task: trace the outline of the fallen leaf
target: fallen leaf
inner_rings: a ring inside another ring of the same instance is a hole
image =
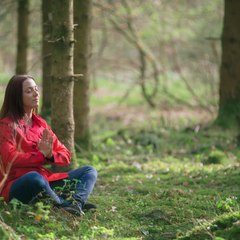
[[[147,180],[148,179],[151,179],[153,176],[151,173],[150,175],[146,175]]]
[[[35,220],[40,220],[41,218],[41,216],[36,215],[35,218]]]
[[[240,224],[240,220],[238,220],[238,221],[233,223],[233,226],[238,226]]]
[[[117,211],[115,206],[112,206],[112,209],[108,212],[117,213]]]
[[[139,171],[142,171],[142,167],[141,167],[140,163],[136,162],[133,162],[132,166],[136,167]]]
[[[148,235],[149,233],[149,231],[145,230],[147,229],[142,228],[142,232],[144,235]]]
[[[183,154],[187,153],[186,152],[186,150],[184,149],[183,149],[176,150],[176,153]]]
[[[202,177],[201,177],[197,177],[193,179],[198,180],[202,179]]]
[[[183,182],[184,187],[185,186],[188,186],[188,182],[186,181],[187,182]]]
[[[201,218],[197,220],[200,222],[204,222],[207,221],[205,218]]]

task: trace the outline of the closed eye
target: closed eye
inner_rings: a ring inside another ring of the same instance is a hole
[[[33,90],[33,88],[28,88],[27,93],[31,93]],[[39,91],[37,87],[34,89],[34,90],[38,92]]]

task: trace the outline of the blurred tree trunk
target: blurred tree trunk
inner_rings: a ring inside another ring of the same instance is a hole
[[[222,38],[222,59],[220,71],[220,86],[219,93],[220,95],[218,116],[216,120],[215,124],[224,128],[233,128],[239,125],[240,127],[240,73],[239,69],[240,57],[240,30],[239,26],[240,20],[240,0],[225,0],[224,21],[223,31]]]
[[[91,140],[89,130],[89,84],[90,80],[89,65],[91,54],[91,32],[92,10],[92,0],[74,0],[74,24],[77,24],[77,27],[75,31],[75,35],[76,43],[74,47],[74,72],[77,74],[83,74],[83,77],[79,78],[75,83],[74,90],[74,109],[75,131],[75,140],[78,145],[83,148],[88,150],[90,148]]]
[[[18,0],[18,33],[17,38],[18,36],[17,51],[16,71],[16,74],[26,74],[27,72],[27,59],[28,39],[28,35],[29,15],[29,0]]]
[[[51,78],[49,77],[51,74],[52,57],[51,56],[52,48],[52,44],[48,43],[49,40],[51,40],[52,26],[52,0],[42,0],[42,66],[43,70],[42,77],[42,109],[41,114],[43,117],[49,115],[47,116],[51,115]]]
[[[73,89],[74,85],[73,66],[73,52],[74,46],[73,23],[73,0],[53,0],[52,8],[53,20],[52,25],[53,29],[52,34],[52,42],[53,46],[52,57],[52,104],[51,125],[53,131],[61,142],[65,145],[72,155],[72,161],[70,165],[66,166],[52,166],[52,170],[55,172],[65,172],[74,168],[74,130],[73,105]]]

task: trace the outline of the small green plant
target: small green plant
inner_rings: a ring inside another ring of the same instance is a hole
[[[98,156],[94,154],[92,157],[93,165],[97,165],[99,162],[99,157]]]
[[[44,203],[42,202],[38,202],[34,205],[37,207],[37,211],[35,213],[35,220],[45,219],[47,220],[49,219],[49,215],[50,211],[49,212],[50,206],[42,204]]]
[[[114,140],[112,138],[108,138],[106,141],[106,145],[109,146],[114,146],[115,144]]]
[[[91,231],[85,235],[83,236],[83,240],[87,240],[90,239],[95,240],[93,239],[103,238],[103,239],[108,237],[112,237],[114,233],[114,230],[112,229],[108,229],[104,227],[97,226],[93,226],[92,228],[91,226]]]
[[[220,201],[220,202],[217,206],[218,208],[222,208],[226,210],[228,210],[232,212],[233,212],[233,208],[235,210],[238,205],[237,201],[236,201],[235,197],[231,197],[233,198],[226,198],[226,200],[224,200]]]

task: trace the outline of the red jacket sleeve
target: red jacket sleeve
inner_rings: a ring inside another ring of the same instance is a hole
[[[9,162],[14,161],[12,165],[12,168],[25,167],[34,167],[42,165],[45,160],[43,157],[42,153],[38,152],[23,152],[20,150],[18,150],[18,147],[14,138],[12,132],[11,128],[6,124],[0,124],[0,152],[2,156],[2,160],[4,165],[7,166]]]

